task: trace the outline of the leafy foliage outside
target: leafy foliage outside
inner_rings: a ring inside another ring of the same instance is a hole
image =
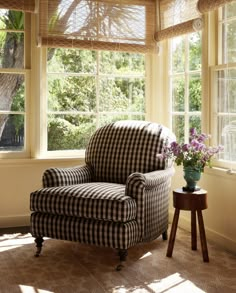
[[[201,90],[202,92],[201,83],[201,38],[200,33],[194,33],[187,36],[179,37],[173,40],[172,41],[172,50],[171,54],[172,62],[171,72],[172,76],[171,78],[172,92],[172,110],[173,114],[172,121],[172,128],[176,135],[178,141],[183,142],[185,141],[185,131],[186,123],[185,116],[187,112],[189,116],[188,123],[190,128],[196,128],[200,133],[201,129],[201,122],[200,118],[201,108]]]
[[[91,135],[97,127],[101,126],[109,122],[124,119],[144,119],[145,105],[144,55],[138,54],[134,54],[104,51],[100,52],[96,52],[87,50],[65,49],[56,49],[52,57],[48,62],[48,150],[84,149]]]
[[[24,116],[25,106],[24,95],[25,97],[24,88],[24,75],[17,73],[5,73],[0,71],[0,110],[3,112],[0,115],[0,148],[4,150],[21,150],[24,145]],[[14,69],[22,69],[24,66],[24,33],[21,31],[24,30],[24,13],[16,11],[0,10],[0,58],[1,68]]]

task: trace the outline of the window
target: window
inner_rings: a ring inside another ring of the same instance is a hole
[[[137,53],[127,53],[107,51],[97,51],[73,49],[53,48],[47,48],[47,118],[47,137],[45,137],[45,151],[83,150],[86,146],[88,140],[95,129],[109,122],[119,120],[134,119],[145,120],[145,55]]]
[[[24,13],[19,11],[14,11],[1,9],[0,12],[0,157],[7,157],[14,154],[23,155],[27,148],[25,137],[26,137],[26,113],[27,105],[25,96],[27,79],[27,70],[25,70],[25,17]]]
[[[201,33],[198,32],[171,39],[170,41],[169,60],[170,60],[169,67],[169,88],[170,92],[171,108],[172,130],[176,135],[177,141],[181,142],[188,141],[189,128],[196,127],[198,131],[201,131]]]
[[[217,140],[215,142],[224,146],[224,152],[219,156],[220,161],[219,164],[226,167],[232,166],[231,168],[236,166],[236,101],[235,97],[236,85],[236,10],[236,3],[232,3],[226,5],[219,10],[218,35],[218,66],[214,66],[212,69],[212,87],[213,91],[212,94],[213,106],[212,104],[213,114],[214,136]]]
[[[42,141],[38,143],[41,151],[41,156],[70,156],[75,151],[84,150],[91,135],[97,128],[111,121],[129,119],[145,119],[145,54],[155,52],[156,44],[154,37],[156,25],[156,2],[152,0],[124,1],[126,2],[97,0],[87,1],[52,0],[39,2],[38,29],[38,45],[42,47],[42,58],[44,62],[41,70],[46,73],[46,81],[42,80],[45,100],[42,106],[45,115],[43,121]]]

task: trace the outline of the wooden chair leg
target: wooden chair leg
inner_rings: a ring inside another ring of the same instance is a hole
[[[128,254],[128,253],[127,249],[118,249],[118,254],[120,258],[120,263],[121,264],[117,265],[116,270],[119,271],[124,267],[123,262],[125,261]]]
[[[42,237],[36,237],[35,240],[37,250],[36,248],[36,250],[35,257],[39,257],[40,254],[42,249],[42,244],[44,241]]]
[[[162,239],[164,240],[168,240],[168,235],[167,231],[166,231],[162,233]]]

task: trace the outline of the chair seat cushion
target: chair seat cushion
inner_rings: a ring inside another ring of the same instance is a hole
[[[44,188],[31,193],[30,200],[30,210],[57,215],[62,215],[89,218],[119,222],[126,222],[136,218],[136,201],[132,198],[125,195],[125,185],[119,184],[100,182],[94,182],[90,183],[86,183],[74,185],[56,187]]]

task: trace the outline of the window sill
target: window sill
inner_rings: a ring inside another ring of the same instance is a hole
[[[76,163],[77,165],[81,165],[85,163],[85,158],[81,156],[82,157],[80,157],[76,156],[78,157],[65,157],[45,158],[35,158],[15,159],[1,159],[0,162],[0,167],[9,166],[23,165],[27,165],[44,164],[48,164],[48,163],[53,165],[55,163],[72,163],[72,164]]]
[[[224,178],[235,180],[236,175],[236,171],[233,170],[231,173],[230,169],[227,169],[219,167],[211,167],[213,168],[206,167],[204,171],[205,174],[207,174],[215,176],[226,177]]]

